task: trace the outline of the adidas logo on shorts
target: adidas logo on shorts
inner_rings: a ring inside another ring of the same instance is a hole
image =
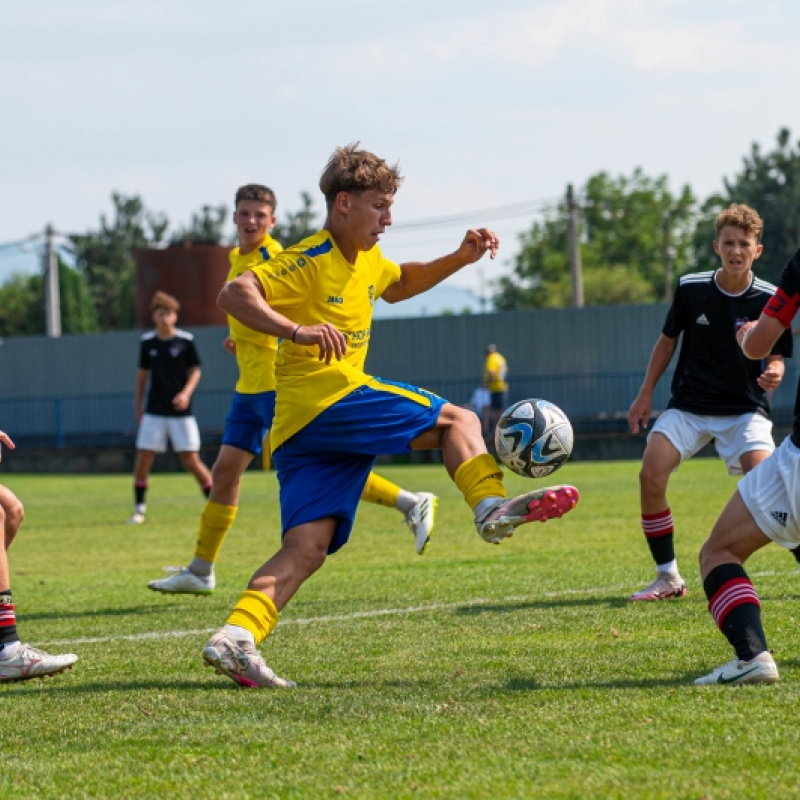
[[[788,513],[784,511],[773,511],[770,515],[774,520],[778,522],[781,526],[785,528],[787,523]]]

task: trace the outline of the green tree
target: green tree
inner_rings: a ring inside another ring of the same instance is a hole
[[[276,224],[271,235],[285,247],[295,244],[318,230],[313,221],[317,215],[313,207],[313,200],[309,192],[301,191],[302,208],[296,212],[286,212],[286,222]]]
[[[77,253],[78,265],[84,276],[101,330],[131,329],[134,325],[134,293],[133,282],[134,268],[133,249],[157,246],[163,241],[169,223],[164,215],[148,212],[139,196],[130,196],[114,193],[112,199],[114,206],[114,218],[110,221],[101,214],[99,231],[71,237]]]
[[[203,205],[200,211],[193,214],[191,224],[186,228],[179,229],[171,238],[172,243],[189,242],[196,244],[222,244],[225,236],[225,227],[228,220],[228,209],[226,205],[222,204],[218,206]]]
[[[0,288],[0,336],[7,337],[23,335],[42,335],[46,334],[44,283],[42,275],[24,275],[16,274]],[[79,271],[70,267],[58,259],[61,321],[62,333],[73,334],[93,332],[98,329],[97,317],[82,275]]]
[[[723,179],[724,189],[708,198],[702,206],[694,238],[697,269],[715,269],[719,261],[713,251],[711,243],[715,236],[715,217],[731,203],[743,203],[757,210],[764,220],[763,253],[755,265],[757,274],[768,281],[777,282],[787,261],[800,245],[800,141],[793,148],[790,142],[790,131],[785,128],[779,131],[774,150],[763,154],[758,144],[753,143],[749,154],[744,157],[742,170],[731,179]]]
[[[585,304],[596,305],[652,302],[664,298],[665,220],[668,216],[674,275],[680,275],[689,266],[696,199],[687,185],[676,196],[669,191],[667,177],[650,178],[637,168],[631,177],[611,178],[605,171],[592,176],[580,192],[579,233]],[[546,211],[541,221],[536,221],[530,230],[520,236],[521,250],[515,259],[513,273],[497,282],[494,305],[501,310],[535,307],[561,307],[570,305],[572,295],[566,205],[562,202]]]

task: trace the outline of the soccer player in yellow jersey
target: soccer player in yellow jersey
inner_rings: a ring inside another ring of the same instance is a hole
[[[239,375],[230,409],[225,422],[222,444],[211,474],[211,492],[201,516],[194,557],[188,566],[168,577],[148,582],[149,589],[170,594],[211,594],[215,587],[214,566],[225,538],[237,515],[241,477],[254,457],[260,454],[273,417],[275,405],[275,370],[276,336],[251,330],[234,318],[228,317],[230,334],[222,344],[236,356]],[[249,270],[269,262],[283,250],[281,244],[269,235],[275,224],[276,197],[270,188],[249,183],[236,191],[234,217],[239,245],[230,252],[229,282]],[[412,493],[375,474],[370,474],[362,499],[399,509],[415,538],[417,553],[425,551],[433,530],[438,499],[430,493]]]
[[[319,179],[327,210],[325,229],[224,286],[218,305],[249,328],[279,337],[276,365],[277,397],[275,420],[269,436],[279,480],[283,538],[280,550],[256,571],[223,628],[213,635],[202,652],[205,662],[244,687],[287,687],[295,684],[274,674],[256,648],[277,625],[279,612],[307,579],[347,541],[363,487],[377,455],[402,453],[414,449],[441,449],[445,466],[472,510],[478,532],[488,542],[499,543],[523,523],[561,516],[575,506],[579,496],[575,487],[561,486],[537,490],[507,501],[500,468],[487,452],[476,415],[415,386],[387,381],[364,373],[374,302],[380,296],[392,304],[425,291],[489,252],[493,258],[500,243],[493,232],[486,229],[469,230],[456,251],[432,261],[397,264],[385,258],[376,244],[391,220],[391,206],[401,179],[397,168],[353,144],[335,151]]]
[[[490,343],[486,348],[483,381],[483,386],[489,390],[491,397],[488,424],[489,429],[488,436],[493,439],[495,429],[504,410],[507,405],[508,389],[507,376],[508,372],[506,359],[498,351],[496,345]]]

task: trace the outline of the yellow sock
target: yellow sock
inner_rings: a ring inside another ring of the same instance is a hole
[[[481,454],[466,461],[459,466],[454,475],[454,481],[472,510],[479,502],[488,497],[506,497],[506,491],[502,481],[502,472],[493,457],[488,454]]]
[[[249,631],[255,638],[256,645],[260,644],[268,636],[278,623],[279,613],[272,599],[267,595],[257,591],[245,590],[227,620],[226,624],[239,626]]]
[[[368,476],[367,482],[362,493],[361,498],[363,500],[392,508],[396,506],[401,489],[400,487],[372,472]]]
[[[230,506],[208,501],[201,516],[197,542],[195,552],[195,557],[211,563],[215,563],[226,535],[232,526],[238,511],[237,506]]]

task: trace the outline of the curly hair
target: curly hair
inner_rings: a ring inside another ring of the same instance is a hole
[[[359,193],[370,190],[375,190],[395,195],[403,179],[399,172],[399,164],[390,165],[384,160],[370,152],[359,148],[359,141],[336,149],[330,158],[320,177],[319,187],[325,198],[328,209],[332,206],[336,197],[339,192]]]
[[[718,215],[716,219],[716,232],[718,237],[723,228],[728,226],[741,228],[747,235],[754,236],[756,241],[760,243],[764,224],[762,219],[758,213],[747,205],[734,203]]]

